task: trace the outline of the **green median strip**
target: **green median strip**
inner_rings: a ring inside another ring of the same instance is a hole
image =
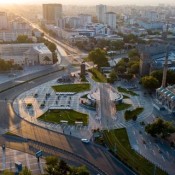
[[[93,68],[88,71],[91,73],[92,73],[92,79],[97,82],[106,83],[107,83],[107,80],[105,76],[98,70],[95,68]]]
[[[113,153],[115,155],[120,158],[123,162],[129,166],[139,174],[142,175],[154,175],[155,165],[153,164],[149,161],[133,150],[130,145],[127,133],[125,128],[121,128],[123,129],[117,129],[109,131],[109,133],[106,129],[103,133],[103,138],[105,143]],[[156,167],[156,171],[155,175],[167,175],[167,173],[160,169],[161,168]]]

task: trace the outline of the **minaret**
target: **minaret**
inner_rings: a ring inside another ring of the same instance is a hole
[[[169,49],[169,45],[167,45],[166,51],[166,55],[165,60],[163,72],[162,85],[163,88],[167,87],[166,86],[166,82],[168,67],[168,61]]]
[[[165,62],[164,65],[163,72],[162,85],[161,87],[165,88],[166,86],[166,82],[168,67],[168,63],[169,49],[169,45],[167,45],[166,50]],[[168,30],[168,24],[167,22],[166,35],[165,36],[167,40]]]

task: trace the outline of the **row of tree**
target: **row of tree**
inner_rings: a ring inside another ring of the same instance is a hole
[[[153,71],[149,76],[144,76],[141,80],[142,85],[147,89],[150,90],[154,90],[159,87],[161,86],[163,75],[163,70],[157,70]],[[171,70],[168,70],[167,73],[167,77],[166,81],[167,85],[170,85],[175,84],[175,72]]]
[[[15,64],[12,64],[14,63],[10,61],[6,61],[2,59],[0,59],[0,70],[1,72],[5,71],[16,70],[21,70],[24,69],[20,66]]]
[[[55,44],[52,42],[42,37],[41,37],[37,39],[37,42],[40,43],[44,43],[52,53],[53,59],[53,63],[55,63],[59,60],[57,58],[56,49],[57,49],[56,44]]]
[[[175,128],[171,122],[166,121],[162,120],[164,119],[158,118],[156,121],[151,124],[146,125],[145,127],[145,131],[150,134],[150,135],[154,137],[159,136],[163,138],[164,138],[170,135],[170,134],[175,132]]]
[[[46,166],[45,170],[47,175],[90,175],[86,167],[84,166],[77,167],[71,166],[68,165],[65,161],[61,160],[60,161],[57,157],[53,156],[51,156],[46,158]]]
[[[99,48],[95,49],[90,52],[89,51],[88,59],[98,66],[98,70],[99,69],[102,67],[104,67],[109,66],[108,61],[106,54],[107,53],[103,50]]]
[[[50,157],[46,157],[46,164],[45,171],[45,175],[91,175],[85,166],[75,167],[73,166],[69,166],[65,161],[61,160],[60,160],[55,156],[48,156]],[[22,171],[19,175],[32,175],[31,171],[26,167],[24,167]],[[5,170],[2,175],[14,175],[14,173],[9,171],[10,170]]]

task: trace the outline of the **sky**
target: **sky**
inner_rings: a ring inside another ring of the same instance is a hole
[[[166,4],[175,4],[175,0],[142,0],[36,0],[38,1],[34,0],[0,0],[0,3],[8,3],[18,4],[22,3],[23,5],[24,3],[31,4],[35,4],[33,3],[39,4],[46,3],[50,3],[54,2],[63,4],[64,5],[94,5],[98,4],[115,5],[124,5],[128,4],[141,5],[158,5],[160,3],[165,3],[166,1]]]

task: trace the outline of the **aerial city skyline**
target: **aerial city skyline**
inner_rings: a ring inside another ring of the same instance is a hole
[[[60,3],[64,5],[92,5],[103,4],[115,6],[113,5],[145,5],[154,6],[162,3],[163,4],[167,5],[167,4],[171,5],[175,4],[175,2],[172,0],[167,0],[166,2],[163,0],[153,0],[155,1],[147,0],[141,0],[143,1],[135,0],[129,0],[131,1],[125,0],[127,1],[119,0],[117,1],[113,0],[107,1],[109,0],[98,0],[96,1],[90,0],[87,2],[88,1],[78,0],[68,0],[64,1],[60,0],[53,0],[48,2],[51,3]],[[7,1],[0,0],[0,4],[33,4],[38,4],[47,3],[48,1],[46,0],[42,0],[35,2],[37,1],[31,0],[5,0]]]
[[[4,1],[0,0],[0,38],[0,159],[0,174],[5,175],[15,174],[20,175],[76,175],[133,175],[137,174],[148,175],[175,175],[175,42],[175,6],[173,1],[145,1],[132,0],[128,1],[101,0],[97,1],[70,0],[64,1],[50,1],[46,0],[40,1],[8,0]]]

